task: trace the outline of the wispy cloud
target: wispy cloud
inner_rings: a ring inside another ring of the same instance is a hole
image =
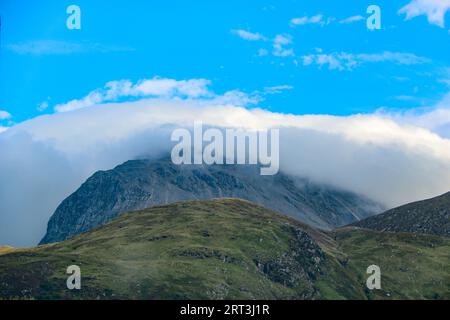
[[[446,67],[446,68],[441,69],[440,73],[438,77],[438,82],[442,83],[446,85],[450,88],[450,67]]]
[[[405,14],[407,20],[423,15],[427,16],[428,22],[439,26],[443,28],[445,27],[445,15],[450,9],[450,0],[413,0],[398,11],[399,14]]]
[[[44,102],[39,103],[37,107],[37,110],[40,112],[42,112],[46,110],[49,106],[49,102],[47,101],[42,101]]]
[[[417,98],[415,96],[405,95],[397,95],[399,96],[395,96],[394,99],[400,101],[409,101],[407,102],[415,101]]]
[[[281,85],[277,86],[273,86],[267,87],[264,88],[264,92],[268,94],[279,94],[284,92],[285,91],[294,89],[294,87],[290,85]]]
[[[265,36],[259,33],[255,33],[240,29],[231,30],[232,33],[247,41],[262,41],[270,43],[272,46],[272,54],[277,57],[287,57],[294,56],[294,49],[290,47],[293,42],[292,36],[288,34],[278,34],[272,39]],[[265,56],[269,55],[269,50],[265,48],[260,48],[258,51],[258,56]]]
[[[119,101],[121,99],[148,98],[156,98],[186,100],[194,100],[202,98],[212,105],[223,105],[230,104],[244,106],[257,103],[262,99],[258,92],[251,94],[247,94],[237,90],[232,90],[220,95],[218,95],[209,90],[210,80],[204,79],[176,80],[174,79],[155,77],[154,78],[141,80],[136,83],[126,80],[110,81],[102,88],[93,90],[83,98],[56,105],[54,109],[58,112],[66,112],[106,103]]]
[[[5,122],[3,121],[9,122],[11,121],[5,121],[12,118],[12,116],[9,112],[2,110],[0,110],[0,122]],[[1,133],[7,130],[8,128],[9,127],[5,126],[0,123],[0,133]],[[10,125],[12,123],[10,123],[6,125]]]
[[[231,90],[221,94],[216,94],[208,88],[212,81],[205,79],[200,79],[178,80],[166,78],[154,77],[154,78],[141,80],[136,83],[126,80],[111,81],[105,84],[103,88],[95,89],[82,98],[69,101],[55,106],[55,111],[61,113],[67,112],[112,102],[133,101],[136,99],[146,98],[169,99],[181,101],[197,101],[201,100],[211,105],[231,105],[244,107],[256,104],[264,100],[266,95],[280,94],[287,90],[294,89],[289,85],[282,85],[266,87],[261,91],[258,90],[248,93],[243,92],[239,90]],[[42,102],[45,105],[49,102]]]
[[[290,25],[294,27],[294,26],[310,24],[318,24],[322,25],[326,24],[324,17],[322,14],[319,14],[309,17],[308,16],[298,17],[292,19],[291,18]]]
[[[134,51],[134,48],[110,45],[106,45],[98,43],[80,42],[81,43],[53,40],[37,40],[25,42],[8,44],[7,43],[6,48],[18,54],[39,55],[60,55],[77,54],[93,52],[101,53],[126,51]]]
[[[349,24],[361,21],[365,19],[363,16],[359,15],[354,15],[356,16],[351,16],[347,18],[340,20],[339,23],[344,24]]]
[[[268,50],[264,48],[260,48],[258,51],[258,54],[256,54],[260,57],[266,56],[270,53],[269,52]]]
[[[291,36],[287,34],[279,34],[274,38],[273,43],[273,55],[279,57],[283,57],[294,56],[294,50],[289,46],[293,43],[292,36]]]
[[[2,110],[0,110],[0,120],[4,120],[9,119],[12,117],[10,113],[6,111]]]
[[[256,33],[250,32],[246,30],[240,29],[235,29],[230,31],[236,35],[245,40],[252,41],[268,40],[265,37],[259,33]]]
[[[450,139],[450,92],[448,92],[436,105],[408,109],[403,111],[392,111],[382,108],[376,111],[376,115],[390,118],[400,123],[411,125],[427,129],[447,139]]]
[[[213,95],[208,91],[209,80],[203,79],[178,80],[156,77],[142,80],[134,84],[128,80],[110,81],[103,88],[92,91],[86,96],[81,99],[76,99],[63,104],[56,105],[54,109],[58,112],[65,112],[79,109],[103,103],[116,101],[121,98],[126,97],[164,97],[168,98],[179,97],[192,98],[209,96]]]
[[[409,65],[422,64],[432,62],[427,58],[421,57],[411,53],[405,53],[384,51],[383,53],[367,54],[366,53],[360,54],[355,54],[343,52],[327,54],[311,54],[302,56],[303,65],[305,66],[316,65],[320,67],[327,66],[331,70],[337,70],[341,71],[353,69],[367,63],[375,63],[388,62],[403,65]]]

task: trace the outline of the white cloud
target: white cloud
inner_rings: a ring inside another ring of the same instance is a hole
[[[6,111],[2,110],[0,110],[0,120],[4,120],[9,119],[12,117],[10,113]]]
[[[101,92],[97,91],[92,91],[94,92],[89,93],[85,98],[72,100],[66,103],[57,105],[55,107],[55,111],[60,112],[66,112],[84,108],[92,106],[96,104],[100,104],[106,100],[106,98]]]
[[[229,104],[239,106],[244,106],[253,105],[263,100],[261,93],[256,91],[250,94],[245,93],[239,90],[232,90],[220,95],[216,95],[208,89],[211,81],[204,79],[176,80],[165,78],[155,77],[154,78],[141,80],[134,84],[128,80],[109,81],[103,88],[93,90],[84,97],[80,99],[75,99],[68,102],[56,105],[54,109],[58,112],[68,112],[110,102],[115,102],[121,99],[145,98],[146,97],[185,100],[196,100],[201,99],[212,105],[222,104]],[[281,86],[277,87],[273,87],[271,92],[265,90],[264,94],[270,94],[281,93],[282,90],[287,90],[288,86]]]
[[[272,47],[272,52],[273,56],[280,57],[288,57],[295,56],[293,49],[289,47],[292,43],[292,36],[288,34],[278,34],[272,39],[267,38],[262,35],[258,33],[252,33],[241,29],[239,30],[232,30],[232,34],[233,33],[237,35],[243,39],[251,41],[265,41],[271,43]],[[259,48],[257,55],[260,57],[267,56],[270,52],[264,48]]]
[[[236,35],[245,40],[252,41],[268,40],[265,37],[259,33],[254,33],[241,29],[234,29],[236,30],[232,30],[232,33]]]
[[[37,110],[40,112],[45,111],[49,106],[49,105],[48,101],[44,101],[40,103],[39,103],[37,107]]]
[[[288,47],[292,44],[292,36],[287,34],[278,34],[280,35],[276,35],[275,39],[273,41],[273,55],[279,57],[285,57],[294,56],[294,50]]]
[[[348,24],[364,20],[365,19],[364,17],[360,15],[355,15],[357,16],[351,16],[342,20],[339,21],[339,23],[344,24]]]
[[[280,86],[275,86],[265,87],[263,91],[269,94],[278,94],[283,92],[284,91],[291,90],[295,87],[288,85],[278,85]]]
[[[206,79],[177,80],[167,78],[153,77],[155,78],[141,80],[134,84],[128,80],[109,81],[103,88],[93,90],[84,97],[80,99],[76,99],[55,106],[55,111],[62,113],[90,107],[97,105],[113,102],[123,99],[152,98],[159,98],[179,100],[201,100],[211,105],[224,105],[245,106],[254,105],[264,100],[263,96],[267,94],[277,94],[292,88],[286,85],[270,87],[265,88],[264,92],[255,91],[249,94],[238,90],[231,90],[220,95],[218,95],[209,90],[210,81]]]
[[[207,104],[211,106],[220,105],[225,106],[223,105],[232,106],[238,106],[242,107],[254,105],[264,100],[260,93],[256,91],[252,93],[248,94],[243,92],[239,90],[233,90],[225,92],[223,95],[217,95],[212,98],[207,100],[204,99],[200,102],[203,104]]]
[[[315,15],[310,17],[306,16],[294,18],[290,21],[291,26],[305,25],[308,24],[317,24],[324,25],[325,23],[323,15],[319,14]]]
[[[450,93],[448,93],[439,103],[433,106],[408,109],[407,111],[399,112],[389,112],[389,110],[379,109],[376,114],[387,117],[389,117],[400,123],[410,124],[419,127],[424,128],[438,134],[443,137],[450,139]]]
[[[177,80],[157,77],[141,80],[135,84],[128,80],[110,81],[103,88],[92,91],[86,96],[80,99],[77,99],[55,106],[55,110],[59,112],[65,112],[88,107],[98,104],[115,101],[118,99],[128,97],[145,97],[188,98],[211,97],[214,95],[208,90],[209,80],[203,79]]]
[[[130,87],[130,91],[125,93],[128,95],[132,94],[140,96],[185,96],[189,98],[205,97],[213,94],[206,88],[210,85],[210,81],[205,79],[200,79],[182,80],[180,81],[172,79],[156,78],[147,80],[143,80],[134,87]]]
[[[437,25],[443,28],[445,27],[445,16],[448,10],[450,10],[450,0],[412,0],[412,1],[400,9],[398,13],[401,14],[406,14],[406,20],[408,20],[422,15],[426,15],[429,23]]]
[[[2,110],[0,110],[0,121],[4,123],[4,120],[8,120],[12,118],[12,116],[9,112]],[[10,127],[2,126],[0,122],[0,133],[5,132]],[[8,123],[9,126],[12,123]],[[7,121],[5,121],[5,122],[9,122]]]
[[[365,53],[361,54],[357,54],[342,52],[338,52],[327,54],[311,54],[302,56],[303,65],[305,66],[316,65],[320,67],[327,66],[331,70],[338,70],[342,71],[347,70],[351,70],[366,63],[373,63],[388,62],[403,65],[409,65],[429,63],[429,59],[415,55],[416,54],[409,53],[391,52],[387,51],[382,53],[368,54]]]
[[[6,48],[19,54],[42,55],[63,55],[79,53],[97,52],[101,53],[121,51],[132,51],[135,49],[128,47],[123,47],[96,43],[82,42],[77,43],[75,42],[52,40],[37,40],[33,41],[19,43],[7,44]]]

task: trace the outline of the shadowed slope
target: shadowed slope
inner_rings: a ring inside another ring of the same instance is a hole
[[[450,192],[434,198],[408,204],[389,210],[379,215],[368,218],[353,224],[359,227],[382,231],[419,233],[426,234],[431,234],[450,237]]]

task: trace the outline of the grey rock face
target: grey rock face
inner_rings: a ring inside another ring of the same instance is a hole
[[[377,216],[370,217],[354,224],[359,227],[381,231],[396,232],[404,232],[424,234],[429,234],[441,236],[450,237],[450,192],[443,195],[430,199],[407,204],[387,211]]]
[[[329,187],[316,185],[305,179],[292,178],[280,173],[274,176],[261,176],[257,165],[244,166],[240,165],[188,165],[176,166],[168,158],[159,161],[141,160],[129,161],[109,171],[99,171],[89,178],[80,188],[61,203],[49,221],[47,232],[40,244],[61,241],[104,224],[124,212],[186,200],[229,197],[245,199],[293,217],[312,226],[328,229],[348,224],[383,211],[381,206],[361,196]]]

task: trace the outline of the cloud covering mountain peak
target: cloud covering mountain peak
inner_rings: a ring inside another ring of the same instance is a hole
[[[450,141],[442,130],[449,121],[432,113],[449,112],[445,99],[436,108],[420,114],[392,114],[384,112],[346,116],[316,115],[296,115],[271,112],[263,109],[244,107],[249,96],[243,93],[233,95],[234,100],[227,97],[223,95],[192,94],[186,98],[169,96],[95,105],[70,111],[41,116],[11,127],[0,135],[0,244],[27,245],[35,244],[43,235],[47,220],[60,202],[77,188],[95,171],[110,169],[130,159],[143,158],[158,158],[168,154],[174,144],[170,139],[171,132],[177,128],[191,129],[196,121],[202,121],[205,126],[262,130],[273,128],[280,128],[280,170],[291,175],[306,177],[318,183],[322,183],[363,194],[390,207],[447,192],[450,184]]]

